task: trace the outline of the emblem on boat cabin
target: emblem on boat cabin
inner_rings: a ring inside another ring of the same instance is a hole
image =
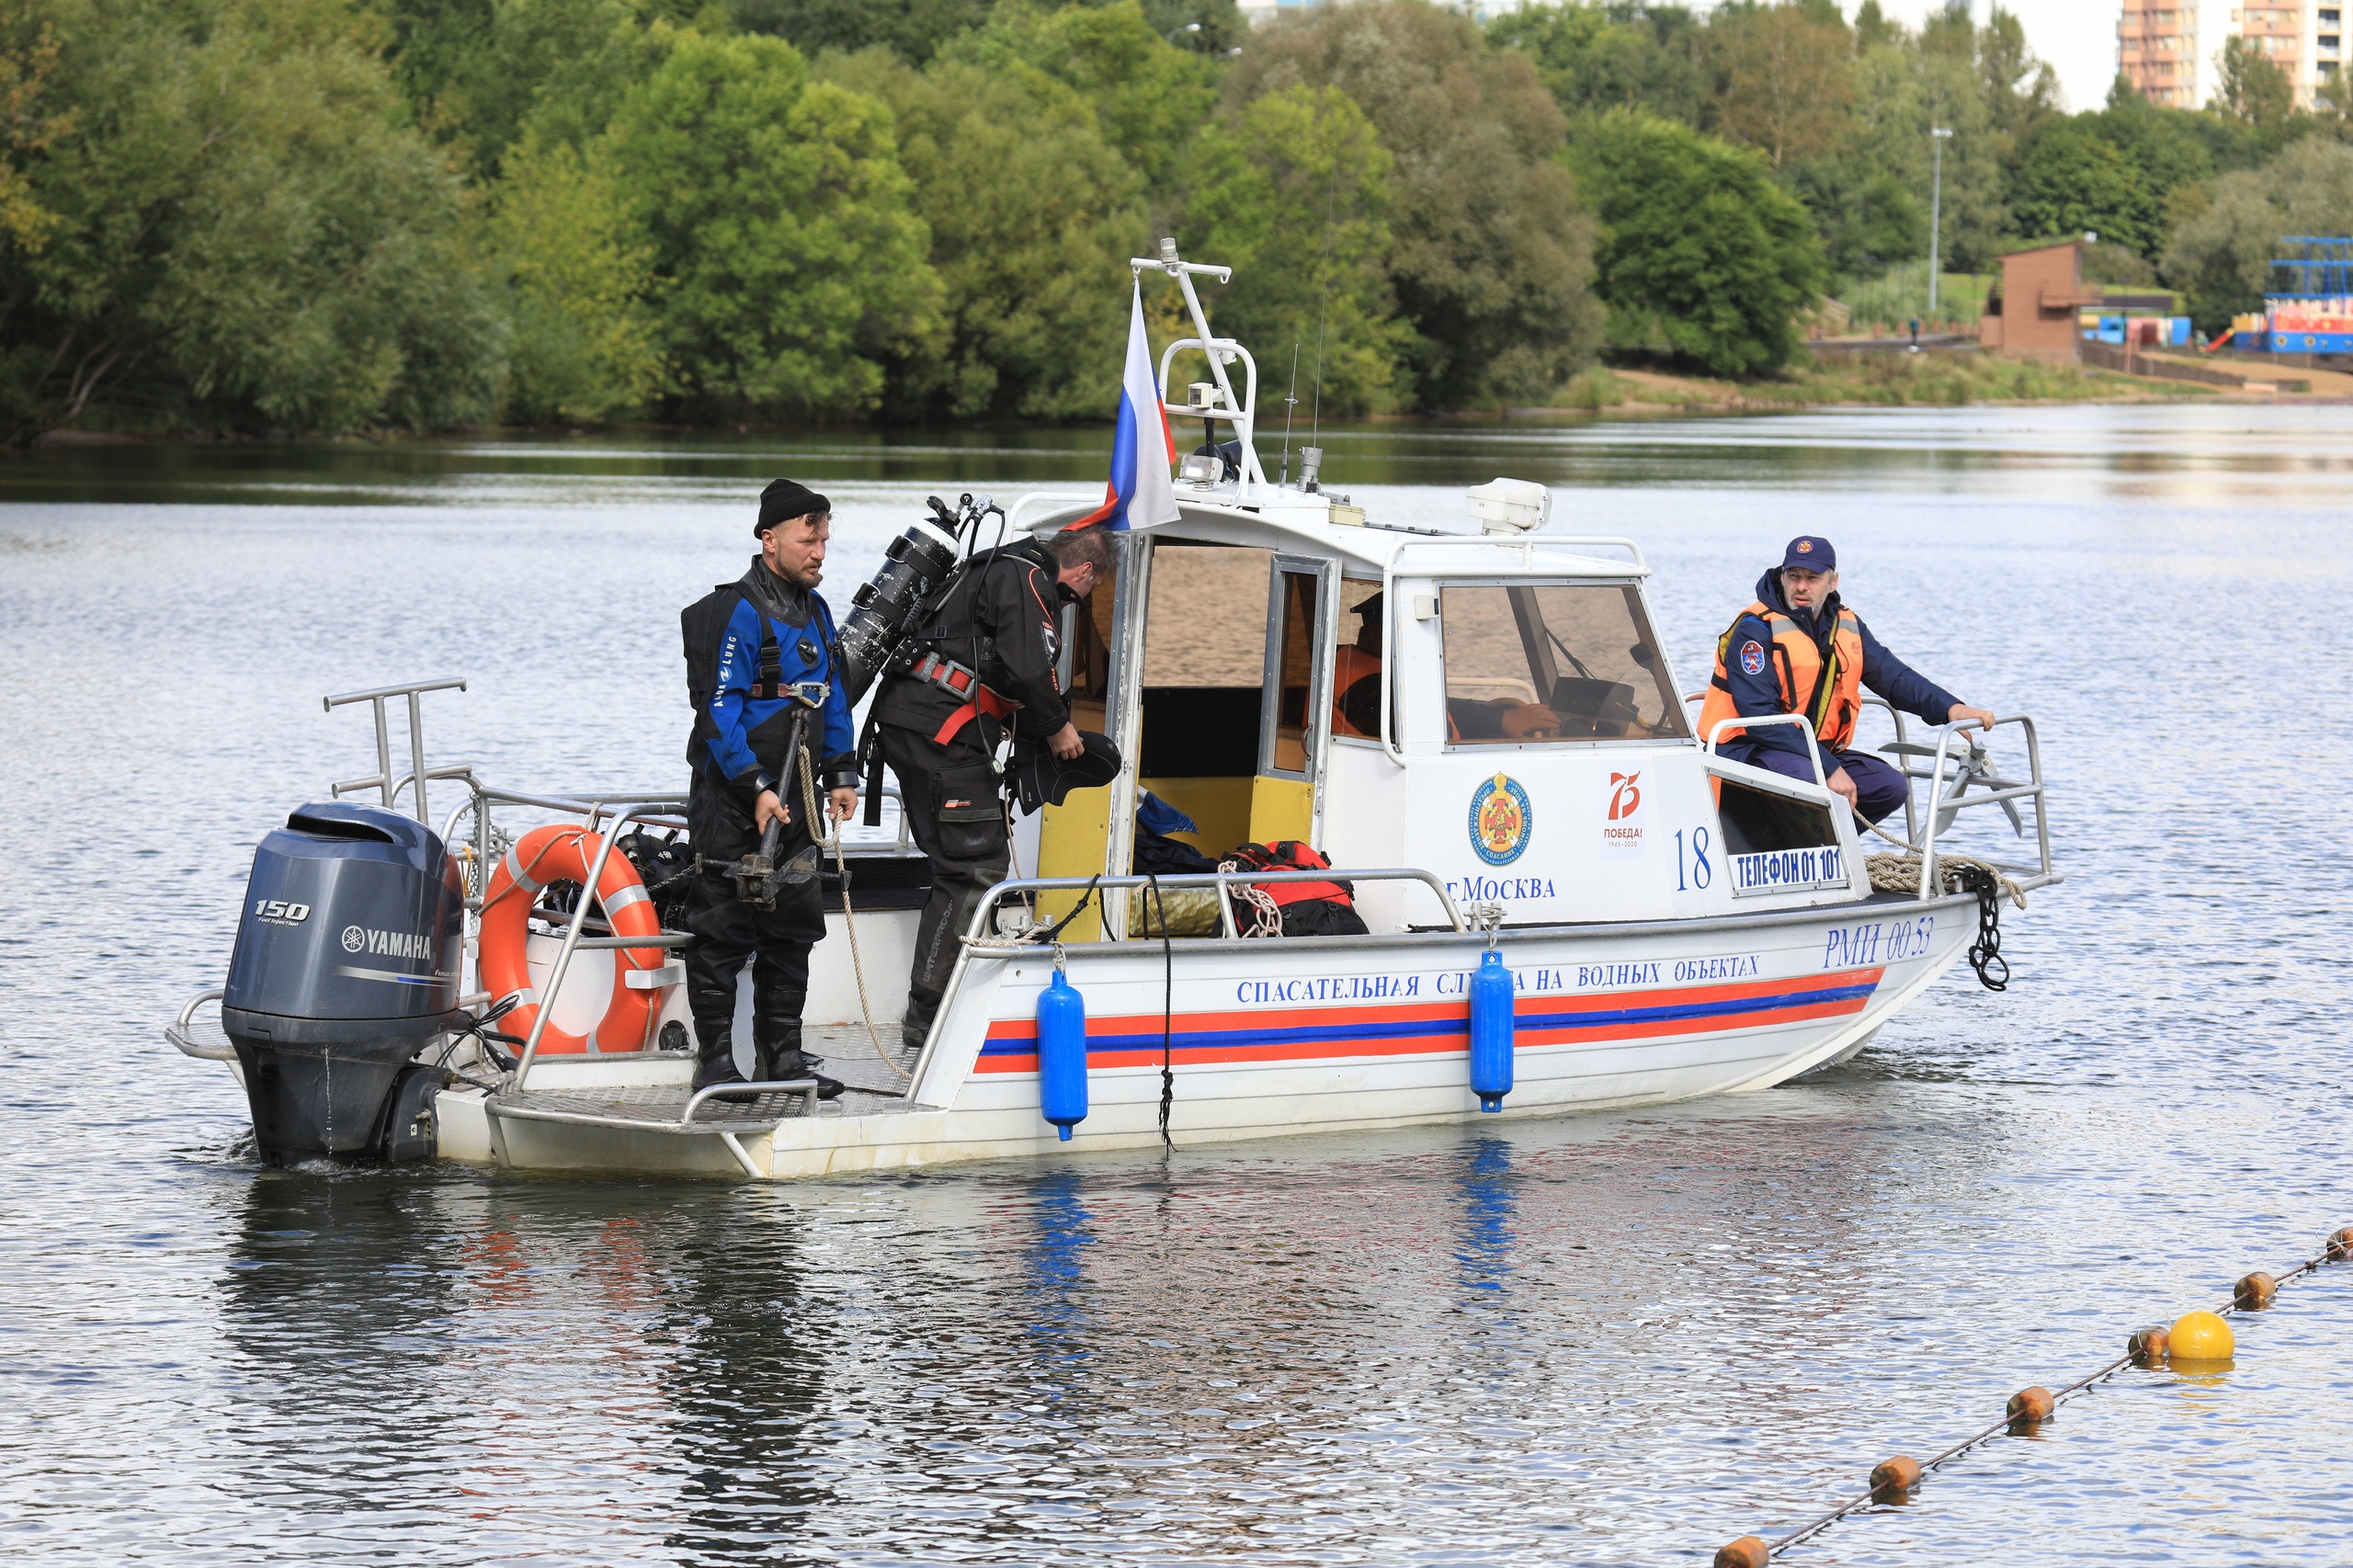
[[[1469,828],[1472,844],[1483,862],[1498,867],[1515,861],[1526,849],[1532,829],[1532,814],[1528,794],[1518,782],[1500,773],[1480,784],[1470,805]]]
[[[1643,793],[1640,786],[1641,773],[1610,773],[1609,778],[1610,790],[1602,834],[1604,849],[1638,853],[1643,846],[1644,833],[1643,812]]]

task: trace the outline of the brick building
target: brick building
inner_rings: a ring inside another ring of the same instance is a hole
[[[2000,257],[2001,278],[1980,324],[1980,344],[2008,357],[2071,365],[2080,358],[2079,312],[2104,303],[2105,293],[2098,284],[2086,284],[2082,278],[2083,240],[2076,240],[2022,250]]]

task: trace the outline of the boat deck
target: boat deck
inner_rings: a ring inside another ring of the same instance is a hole
[[[845,1084],[845,1091],[835,1101],[821,1101],[799,1091],[779,1091],[738,1098],[706,1099],[689,1123],[683,1119],[693,1092],[686,1084],[531,1088],[498,1096],[494,1115],[689,1135],[766,1131],[783,1120],[809,1115],[847,1117],[884,1114],[905,1108],[902,1096],[908,1083],[877,1052],[863,1025],[813,1027],[804,1031],[804,1048],[824,1061],[823,1072]],[[884,1050],[899,1054],[901,1031],[894,1025],[879,1030]]]

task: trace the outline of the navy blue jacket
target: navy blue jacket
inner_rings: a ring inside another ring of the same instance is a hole
[[[1864,653],[1861,685],[1896,708],[1933,724],[1943,724],[1959,699],[1915,672],[1880,642],[1857,613],[1855,617]],[[1756,675],[1747,674],[1737,656],[1725,659],[1725,673],[1737,714],[1758,717],[1787,712],[1770,661]],[[1790,608],[1781,593],[1778,571],[1768,570],[1756,585],[1756,600],[1788,615],[1802,632],[1820,641],[1822,627],[1835,625],[1842,603],[1835,593],[1825,603],[1820,616]],[[1803,740],[1795,726],[1774,725],[1752,730],[1728,748],[1731,755],[1742,756],[1741,745],[1803,755]],[[1744,642],[1754,640],[1770,648],[1774,637],[1762,617],[1745,613],[1733,629],[1730,647],[1736,652]],[[1842,766],[1836,753],[1822,746],[1822,765],[1825,776]]]
[[[835,671],[835,633],[829,608],[819,595],[781,582],[756,557],[745,579],[718,592],[733,594],[734,602],[712,645],[689,649],[690,686],[699,699],[688,756],[699,773],[707,768],[733,787],[747,810],[764,777],[790,801],[798,801],[798,781],[789,777],[783,748],[796,699],[785,694],[755,698],[764,637],[773,635],[783,686],[820,680],[829,687],[824,702],[813,713],[810,737],[823,773],[845,782],[854,771],[855,737],[848,701]]]

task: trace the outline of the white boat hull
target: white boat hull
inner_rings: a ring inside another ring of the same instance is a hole
[[[1192,1144],[1475,1119],[1483,1114],[1468,1083],[1466,979],[1486,938],[1448,934],[1266,941],[1093,944],[1070,949],[1064,961],[1088,1008],[1090,1112],[1066,1142],[1040,1118],[1033,1018],[1054,962],[1044,948],[972,948],[905,1110],[795,1117],[734,1139],[490,1116],[479,1091],[442,1095],[439,1150],[445,1157],[530,1171],[628,1170],[793,1179],[863,1171],[1145,1146],[1159,1142],[1165,999],[1171,1142]],[[1504,932],[1495,938],[1518,984],[1514,1087],[1499,1114],[1518,1118],[1660,1103],[1768,1087],[1849,1053],[1959,958],[1976,930],[1972,899],[1881,901],[1710,921]],[[535,1064],[532,1088],[683,1082],[691,1066],[682,1059],[573,1057]]]

